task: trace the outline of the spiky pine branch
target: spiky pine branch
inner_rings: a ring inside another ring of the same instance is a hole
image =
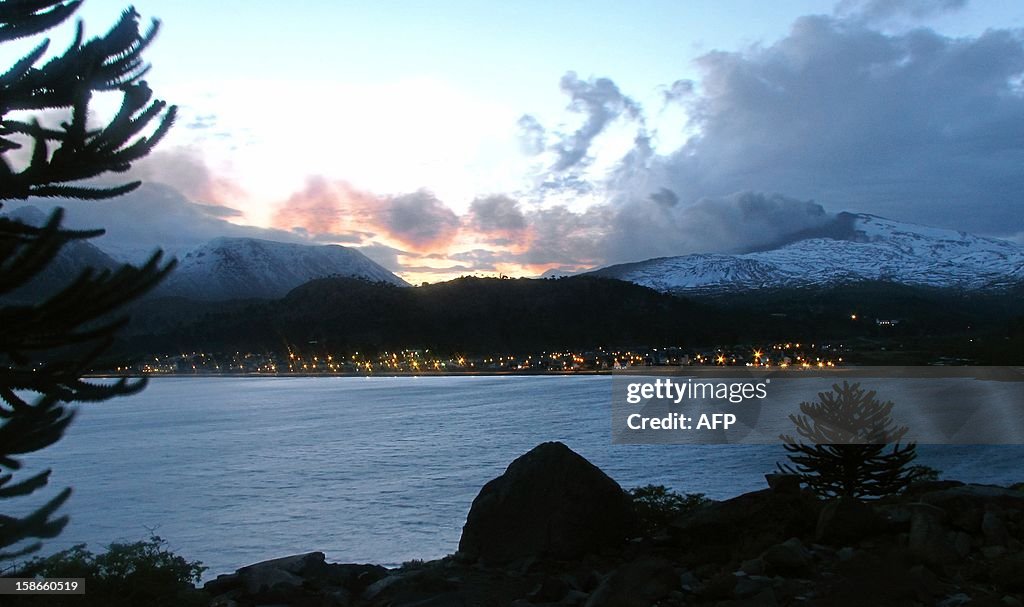
[[[18,171],[6,157],[0,155],[0,199],[24,199],[30,196],[93,199],[117,197],[138,187],[139,181],[116,186],[85,186],[72,184],[111,172],[126,172],[133,162],[147,155],[169,130],[176,116],[176,108],[152,97],[152,92],[142,78],[149,68],[140,55],[159,31],[159,22],[154,19],[145,34],[139,32],[139,14],[129,7],[107,34],[83,43],[83,27],[79,21],[75,40],[62,54],[37,67],[49,46],[49,40],[43,41],[0,77],[0,153],[22,149],[19,137],[31,141],[31,152],[27,166]],[[0,42],[5,27],[21,31],[17,22],[3,21],[4,14],[31,23],[33,28],[63,16],[59,21],[67,18],[64,7],[77,7],[79,3],[46,1],[25,2],[9,0],[3,4],[29,5],[17,10],[13,7],[0,8]],[[122,97],[120,109],[109,123],[98,129],[88,127],[89,104],[94,92],[119,91]],[[61,123],[60,128],[43,127],[36,118],[26,119],[7,118],[8,113],[70,108],[70,120]]]
[[[155,20],[144,34],[139,31],[139,15],[130,7],[106,35],[86,41],[79,21],[74,42],[62,53],[39,65],[50,44],[46,39],[0,76],[0,200],[52,197],[92,200],[116,197],[139,186],[138,181],[117,186],[82,185],[83,181],[112,172],[124,172],[153,149],[172,125],[176,109],[152,98],[152,92],[141,78],[149,68],[140,57],[159,29]],[[117,331],[128,320],[120,311],[124,305],[153,288],[174,267],[157,252],[141,267],[126,266],[114,272],[87,270],[66,286],[36,302],[23,305],[0,305],[0,500],[28,495],[46,486],[50,469],[16,481],[22,455],[43,449],[59,440],[75,415],[67,404],[98,401],[142,390],[146,380],[90,381],[84,378],[110,350]],[[27,284],[45,270],[70,242],[102,235],[102,230],[75,231],[62,228],[62,210],[57,208],[43,226],[32,226],[0,216],[0,299]],[[0,561],[39,549],[39,540],[55,537],[69,520],[55,514],[72,491],[65,489],[23,518],[0,514]],[[0,0],[0,43],[40,33],[68,19],[82,0]],[[107,90],[121,93],[120,110],[102,126],[87,125],[92,94]],[[32,112],[54,109],[70,110],[70,118],[56,127],[44,127]],[[18,170],[7,154],[21,149],[26,141],[31,145]],[[12,552],[2,552],[15,544],[22,544]]]

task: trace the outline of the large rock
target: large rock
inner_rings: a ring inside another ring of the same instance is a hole
[[[461,552],[489,563],[503,563],[530,556],[545,556],[568,559],[575,558],[621,543],[636,527],[636,519],[630,498],[617,483],[592,464],[560,442],[542,443],[511,463],[505,473],[486,484],[473,502],[458,546]]]

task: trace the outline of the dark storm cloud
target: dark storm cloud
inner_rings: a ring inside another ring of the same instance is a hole
[[[792,235],[825,226],[833,219],[820,205],[781,196],[747,192],[737,193],[719,198],[704,198],[692,203],[669,204],[672,192],[662,189],[651,198],[630,200],[617,205],[601,249],[605,264],[701,252],[744,252],[787,241]]]
[[[738,191],[779,192],[797,199],[816,199],[832,211],[851,210],[985,233],[1008,234],[1024,230],[1024,171],[1024,100],[1019,82],[1024,70],[1024,48],[1021,31],[990,30],[975,38],[948,38],[923,28],[896,35],[885,34],[852,20],[817,16],[798,18],[788,36],[771,45],[735,52],[714,51],[696,61],[703,74],[698,93],[684,102],[697,135],[673,154],[655,157],[642,175],[620,180],[614,187],[620,200],[647,199],[661,188],[673,190],[685,206],[703,198],[719,198]]]
[[[584,122],[575,132],[563,136],[560,142],[553,146],[558,158],[552,168],[556,171],[564,171],[584,161],[594,138],[600,134],[610,122],[623,115],[635,119],[641,119],[642,115],[639,104],[622,94],[613,81],[607,78],[580,80],[575,72],[568,72],[560,80],[560,89],[570,97],[569,110],[586,115]]]

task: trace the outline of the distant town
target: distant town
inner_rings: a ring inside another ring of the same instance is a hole
[[[824,368],[842,365],[850,350],[845,345],[788,342],[757,346],[720,347],[697,350],[680,347],[613,349],[599,347],[591,350],[544,352],[529,354],[496,353],[480,356],[440,356],[427,349],[407,349],[369,354],[357,352],[347,354],[291,349],[282,353],[234,352],[230,353],[189,352],[154,356],[130,366],[120,366],[112,371],[130,374],[252,374],[259,375],[316,374],[339,375],[404,374],[567,373],[599,373],[634,367],[657,366],[734,366],[790,368]]]

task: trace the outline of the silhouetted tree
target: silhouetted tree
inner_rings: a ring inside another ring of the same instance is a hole
[[[910,464],[916,457],[916,444],[899,445],[909,428],[895,425],[891,417],[892,401],[881,402],[875,398],[876,392],[861,390],[860,385],[843,382],[843,386],[833,385],[833,391],[818,393],[820,402],[801,402],[800,407],[802,415],[790,415],[799,435],[814,444],[805,444],[788,435],[780,436],[794,466],[778,464],[779,469],[786,473],[797,474],[816,493],[825,497],[879,497],[901,491],[915,479],[918,473]]]
[[[148,69],[140,55],[156,35],[159,23],[154,20],[144,34],[139,31],[139,15],[130,7],[107,34],[85,41],[80,20],[73,42],[61,53],[42,62],[50,41],[44,40],[0,76],[0,200],[26,199],[31,196],[99,200],[117,196],[138,188],[139,182],[110,186],[80,183],[107,173],[128,171],[132,163],[146,155],[171,127],[176,109],[151,99],[152,93],[141,78]],[[153,287],[169,272],[174,262],[163,264],[158,251],[142,267],[125,266],[115,272],[86,270],[71,283],[36,302],[0,306],[0,500],[28,495],[48,484],[50,469],[18,480],[13,477],[21,467],[19,456],[47,447],[60,439],[75,413],[67,405],[134,393],[144,388],[145,380],[89,381],[82,379],[109,350],[116,330],[127,320],[117,310]],[[68,242],[102,235],[102,230],[72,231],[62,228],[62,210],[57,208],[44,225],[35,227],[0,216],[0,299],[5,297],[43,272]],[[80,6],[81,0],[0,0],[0,44],[39,34],[67,20]],[[39,549],[38,540],[9,552],[7,548],[26,540],[52,538],[59,533],[69,519],[54,515],[71,493],[67,488],[24,517],[0,513],[0,559],[10,559]],[[89,124],[89,103],[96,92],[114,92],[122,97],[119,111],[104,125]],[[66,119],[55,126],[42,125],[42,113],[62,112]]]

